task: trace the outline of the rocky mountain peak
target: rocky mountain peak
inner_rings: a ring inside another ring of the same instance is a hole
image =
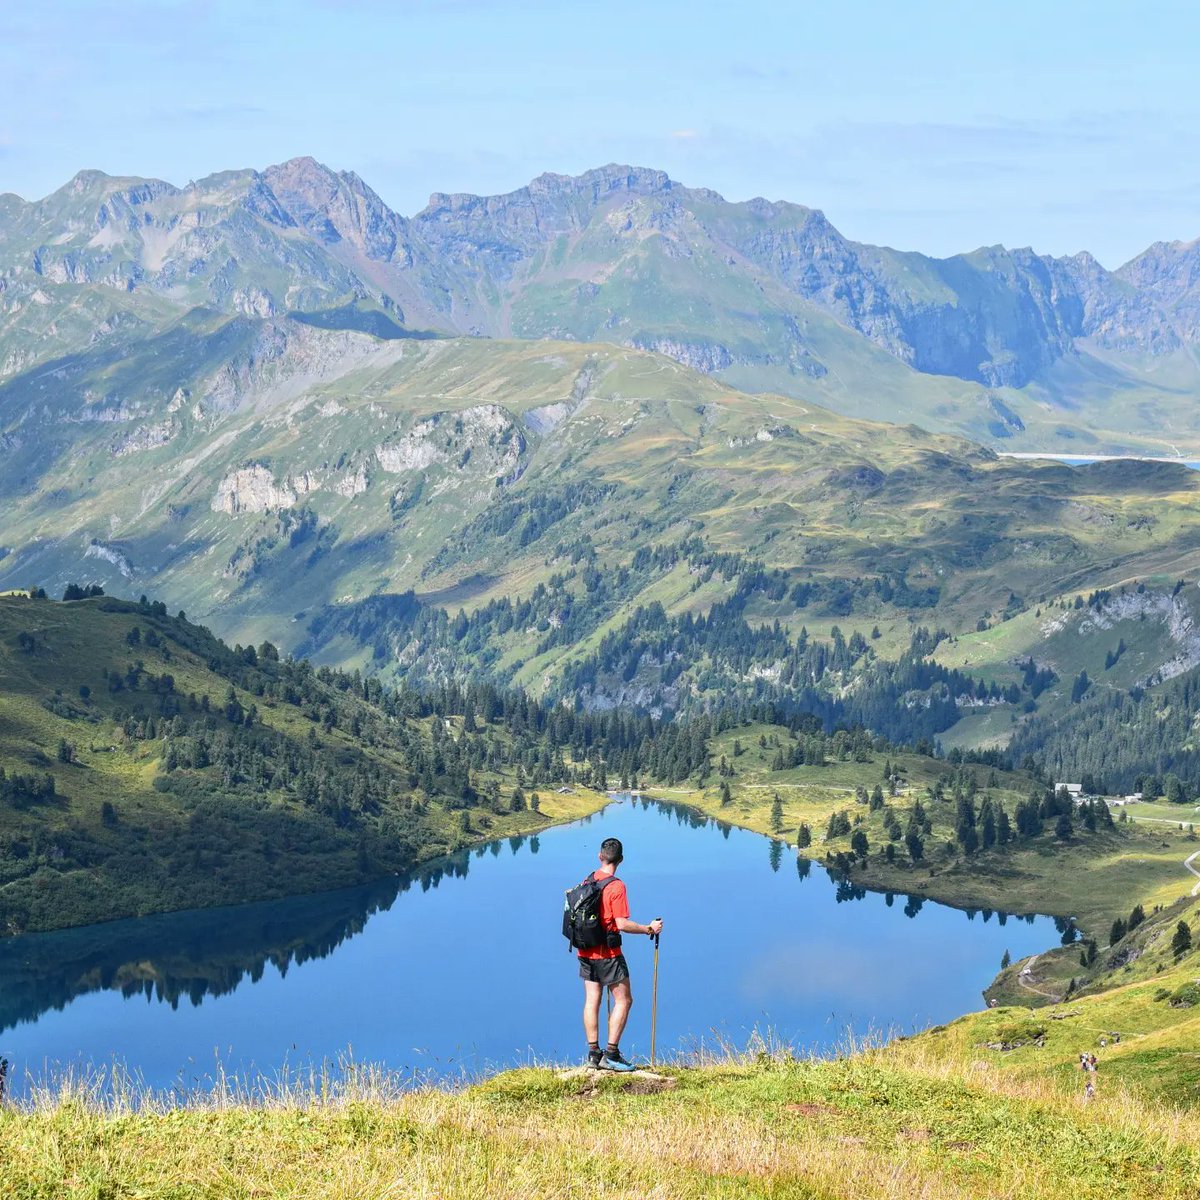
[[[526,186],[509,193],[486,197],[469,193],[433,193],[426,208],[413,219],[419,222],[439,222],[454,214],[503,219],[524,210],[531,212],[537,221],[563,219],[568,209],[578,214],[569,224],[578,224],[579,217],[585,220],[595,208],[611,200],[626,196],[654,196],[663,195],[680,187],[666,173],[652,169],[611,164],[573,176],[551,173],[540,174]]]
[[[46,198],[42,203],[49,204],[74,199],[95,197],[100,198],[120,194],[129,204],[146,204],[165,195],[177,195],[180,189],[163,180],[134,177],[111,176],[100,170],[86,169],[79,172],[63,187]]]
[[[405,224],[358,175],[350,172],[338,173],[305,155],[268,168],[261,175],[274,195],[295,221],[327,245],[345,242],[368,258],[388,260],[394,256]]]
[[[758,220],[775,223],[782,222],[790,224],[807,224],[814,228],[823,227],[836,232],[822,210],[811,208],[786,201],[771,201],[763,197],[754,197],[737,205],[740,209]],[[695,194],[702,195],[707,199],[714,197],[721,202],[724,198],[706,190],[698,190]]]
[[[753,363],[785,390],[817,368],[799,314],[816,309],[923,373],[951,375],[993,386],[1022,386],[1089,340],[1111,351],[1161,355],[1200,341],[1200,243],[1158,243],[1113,274],[1086,253],[1059,259],[995,244],[943,260],[850,241],[819,210],[784,201],[728,202],[715,192],[683,186],[661,170],[613,162],[574,176],[549,172],[506,194],[434,193],[427,207],[409,220],[395,213],[358,175],[301,155],[265,169],[224,172],[179,189],[163,181],[114,177],[89,169],[41,202],[0,197],[0,270],[29,275],[21,285],[33,303],[11,297],[12,333],[0,322],[0,365],[32,362],[23,331],[50,330],[53,285],[94,286],[99,328],[129,295],[154,291],[165,301],[257,315],[348,312],[359,302],[408,315],[412,327],[438,332],[616,341],[657,347],[711,372]],[[40,355],[91,336],[91,327],[54,324]]]
[[[83,194],[103,187],[112,177],[97,169],[84,169],[77,172],[61,191],[67,191],[75,195]]]
[[[531,182],[528,189],[533,194],[559,195],[565,193],[580,195],[598,200],[617,194],[658,195],[679,187],[665,172],[653,169],[614,164],[608,164],[602,167],[589,170],[578,176],[570,176],[548,173],[540,175]]]
[[[1177,241],[1155,243],[1116,271],[1116,275],[1137,287],[1149,290],[1162,300],[1170,300],[1200,286],[1200,239],[1189,242]]]

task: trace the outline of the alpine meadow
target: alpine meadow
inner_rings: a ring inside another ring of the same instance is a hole
[[[1110,248],[1154,218],[1169,239],[1180,216],[1190,132],[1134,182],[1129,161],[1152,106],[1186,119],[1170,88],[1200,30],[1188,17],[1137,57],[1105,7],[1074,67],[1041,61],[1061,18],[1018,8],[1031,94],[1023,97],[1006,32],[910,21],[862,3],[862,63],[818,100],[815,79],[841,59],[830,14],[814,15],[801,73],[764,32],[801,23],[769,0],[737,13],[637,12],[647,45],[617,55],[610,25],[508,5],[298,5],[276,45],[265,13],[150,2],[109,30],[91,0],[0,18],[0,56],[25,83],[0,142],[0,241],[0,1194],[22,1200],[74,1197],[778,1197],[942,1200],[1194,1197],[1200,1164],[1200,241],[1157,241],[1118,265]],[[993,245],[945,257],[854,240],[834,226],[850,229],[976,225],[1114,236],[1065,254]],[[60,37],[66,14],[159,87],[176,70],[181,108],[153,116],[116,75],[88,75]],[[523,179],[533,150],[555,171],[497,195],[438,190],[410,217],[390,207],[412,187]],[[209,170],[186,183],[87,167],[100,154],[117,169]],[[38,200],[34,188],[70,146],[74,178]],[[729,196],[795,180],[796,199],[724,198],[704,172]],[[602,76],[611,101],[602,138],[586,90]],[[106,97],[130,138],[120,153],[98,113]],[[1096,72],[1122,61],[1110,113]]]

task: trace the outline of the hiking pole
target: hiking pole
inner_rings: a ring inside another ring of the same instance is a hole
[[[653,937],[654,945],[654,957],[652,995],[652,1010],[650,1056],[650,1065],[654,1068],[656,1061],[656,1030],[657,996],[659,952],[659,934],[655,933]]]

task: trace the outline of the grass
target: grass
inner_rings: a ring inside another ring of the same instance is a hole
[[[1097,994],[1079,996],[1033,1010],[1005,1007],[968,1015],[921,1038],[920,1052],[952,1057],[980,1052],[994,1063],[996,1071],[1020,1080],[1053,1079],[1068,1087],[1078,1076],[1078,1055],[1085,1051],[1096,1053],[1101,1062],[1103,1082],[1200,1112],[1200,1007],[1171,1004],[1170,996],[1200,975],[1200,962],[1195,952],[1180,965],[1172,965],[1141,980],[1108,987]],[[1029,1032],[1013,1037],[1013,1029],[1024,1025]],[[1012,1048],[996,1049],[1003,1042]],[[1047,982],[1039,970],[1039,983]]]
[[[1194,1114],[1140,1093],[1105,1075],[1097,1099],[1085,1105],[1069,1068],[1076,1041],[1042,1054],[1053,1066],[1006,1061],[975,1043],[995,1025],[1021,1023],[1020,1013],[996,1011],[916,1041],[863,1049],[829,1060],[795,1060],[764,1047],[666,1070],[666,1082],[573,1076],[542,1067],[508,1072],[463,1090],[405,1089],[381,1072],[361,1068],[342,1083],[314,1080],[250,1096],[227,1088],[179,1103],[130,1094],[110,1104],[80,1085],[44,1090],[25,1106],[0,1110],[0,1156],[11,1200],[49,1200],[64,1196],[174,1200],[184,1197],[271,1197],[376,1200],[388,1198],[571,1197],[823,1198],[827,1200],[940,1200],[1191,1197],[1200,1168],[1200,1122]]]
[[[54,591],[83,572],[115,587],[124,583],[107,560],[79,558],[79,538],[104,529],[104,542],[131,559],[141,586],[202,618],[236,641],[270,639],[286,649],[305,643],[311,619],[325,608],[413,587],[457,609],[456,590],[472,572],[494,577],[468,604],[501,595],[524,596],[572,564],[567,548],[589,538],[603,571],[626,565],[637,546],[699,535],[709,548],[747,553],[799,580],[845,580],[881,573],[942,588],[938,608],[907,611],[862,601],[849,619],[831,618],[823,603],[803,612],[787,601],[753,604],[749,617],[825,636],[834,620],[846,631],[880,629],[877,652],[893,657],[907,645],[911,621],[963,631],[1016,593],[1026,599],[1148,574],[1170,561],[1175,577],[1200,563],[1193,530],[1200,480],[1109,465],[1078,472],[1053,464],[993,459],[959,438],[838,415],[805,398],[747,394],[656,355],[608,345],[463,339],[384,346],[313,377],[304,355],[326,336],[309,328],[270,375],[248,381],[245,403],[214,426],[168,404],[179,386],[202,393],[241,333],[211,316],[193,333],[90,364],[61,396],[61,414],[85,411],[92,391],[124,395],[152,379],[162,390],[144,421],[172,427],[169,443],[114,456],[112,440],[80,440],[84,426],[65,418],[39,432],[35,487],[13,501],[6,526],[2,584],[42,581]],[[498,450],[481,437],[423,471],[384,471],[376,450],[433,413],[465,411],[484,402],[501,405],[525,445],[519,482],[496,488]],[[490,533],[452,564],[438,564],[438,551],[493,506],[586,481],[616,488],[607,502],[575,512],[526,546]],[[228,514],[210,508],[220,480],[249,462],[264,464],[278,482],[315,484],[284,512]],[[533,662],[534,637],[514,634],[499,645],[504,670],[539,691],[602,634],[589,627],[575,645]],[[693,594],[678,580],[646,580],[646,591],[621,604],[616,625],[645,599],[661,599],[670,611],[703,611],[730,589],[713,585]],[[377,667],[362,644],[344,638],[321,648],[325,662]],[[42,394],[23,376],[6,387],[14,411],[36,408]],[[553,404],[572,408],[557,427],[537,431],[525,415]],[[862,391],[878,412],[883,384],[867,371],[841,399]],[[916,376],[879,352],[906,381],[961,393],[963,383]],[[349,497],[335,485],[361,469],[367,490]],[[999,645],[979,671],[1012,674]],[[867,466],[887,477],[865,489],[852,481]],[[301,537],[290,523],[303,508],[313,522]],[[410,507],[394,508],[397,492],[417,495]]]
[[[1200,806],[1193,803],[1175,804],[1162,801],[1156,802],[1144,801],[1131,804],[1124,808],[1131,821],[1173,825],[1177,826],[1200,823]]]

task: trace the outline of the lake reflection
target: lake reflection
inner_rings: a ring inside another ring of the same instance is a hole
[[[673,806],[626,800],[595,817],[533,836],[502,839],[367,887],[267,903],[169,915],[0,941],[0,1052],[13,1061],[15,1079],[68,1065],[123,1063],[154,1086],[188,1085],[211,1076],[217,1058],[228,1071],[270,1073],[336,1057],[342,1052],[402,1070],[449,1075],[538,1058],[577,1058],[581,1044],[577,971],[558,931],[563,891],[591,868],[602,837],[621,837],[634,919],[666,918],[660,959],[659,1048],[674,1052],[717,1037],[742,1043],[757,1025],[799,1046],[827,1046],[848,1029],[913,1029],[976,1007],[1006,948],[1016,959],[1057,941],[1052,921],[965,913],[917,898],[870,893],[829,875],[787,847]],[[651,953],[648,939],[632,937],[626,941],[636,1001],[626,1050],[647,1049]]]

